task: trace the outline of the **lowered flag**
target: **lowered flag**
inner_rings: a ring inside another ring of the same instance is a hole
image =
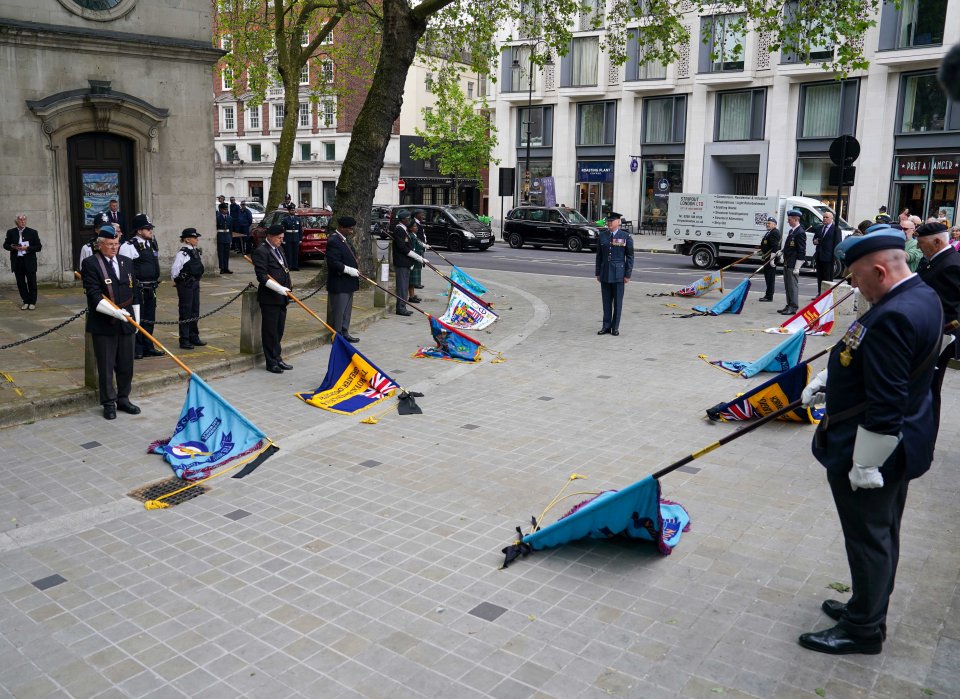
[[[453,282],[465,288],[473,294],[479,297],[486,293],[487,289],[477,281],[454,264],[450,275]]]
[[[693,298],[702,296],[715,289],[722,290],[722,272],[716,271],[707,274],[695,281],[690,286],[685,286],[678,290],[667,293],[647,294],[653,297],[672,296],[689,297]]]
[[[195,373],[189,379],[187,394],[180,417],[170,438],[152,443],[147,452],[160,454],[171,466],[176,476],[182,480],[193,481],[208,477],[214,471],[229,464],[236,466],[246,464],[246,468],[234,477],[242,477],[249,474],[278,449],[269,438],[220,396]]]
[[[452,287],[450,294],[447,310],[440,319],[445,324],[461,329],[481,330],[495,322],[499,317],[494,311],[472,296],[462,291],[457,287]]]
[[[751,286],[751,279],[745,279],[742,282],[709,308],[702,306],[694,306],[692,310],[697,314],[716,316],[725,313],[739,314],[742,310]]]
[[[328,363],[327,372],[320,386],[314,391],[294,394],[300,399],[316,407],[343,414],[352,414],[364,410],[389,397],[401,387],[374,365],[338,333],[334,338]]]
[[[797,365],[801,359],[807,336],[803,333],[795,333],[765,354],[759,359],[753,362],[733,361],[725,361],[721,360],[711,361],[707,359],[706,355],[698,355],[707,363],[731,374],[740,376],[744,378],[750,378],[763,371],[779,373]]]
[[[682,505],[661,499],[660,482],[651,476],[647,477],[621,490],[606,491],[578,505],[557,521],[522,537],[519,541],[503,550],[506,565],[521,555],[585,538],[604,539],[619,537],[642,539],[654,542],[661,554],[669,555],[680,540],[682,533],[689,530],[690,517]]]
[[[439,321],[433,317],[429,316],[431,333],[436,343],[435,347],[425,348],[421,346],[413,356],[417,358],[427,357],[466,362],[481,362],[481,344],[456,329]]]
[[[716,405],[706,410],[707,416],[713,421],[739,421],[762,417],[783,408],[801,398],[802,391],[811,379],[812,368],[808,362],[799,364],[776,376],[745,393],[738,395],[734,400]],[[806,407],[801,406],[777,419],[779,420],[815,424],[819,423],[824,413],[824,408]]]
[[[807,305],[777,327],[766,329],[766,333],[789,334],[796,333],[805,330],[806,335],[828,335],[832,331],[835,319],[833,305],[833,288],[823,292]]]

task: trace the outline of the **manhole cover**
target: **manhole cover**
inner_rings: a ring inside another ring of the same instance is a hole
[[[174,506],[197,497],[207,491],[203,485],[194,485],[190,488],[190,483],[175,477],[171,477],[148,485],[132,491],[127,495],[139,501],[144,502],[156,499],[184,488],[187,488],[169,497],[165,497],[161,502],[169,506]]]

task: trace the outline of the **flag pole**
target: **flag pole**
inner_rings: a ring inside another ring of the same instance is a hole
[[[439,256],[442,260],[452,267],[457,267],[445,257],[441,253],[431,246],[427,245],[426,250],[433,252]]]
[[[443,273],[427,260],[424,258],[423,263],[429,267],[448,283],[455,287],[475,301],[487,308],[492,308],[492,304],[484,301],[478,297],[472,292],[462,286]]]
[[[358,272],[359,277],[393,297],[399,301],[419,312],[425,316],[430,318],[430,314],[424,311],[414,304],[399,297],[397,294],[382,286],[375,281]]]
[[[156,338],[148,332],[130,315],[125,317],[126,321],[131,324],[149,340],[159,347],[164,352],[189,375],[193,375],[194,372]],[[107,301],[113,308],[120,310],[120,308],[115,304],[104,294],[103,299]]]
[[[746,255],[731,263],[719,269],[720,279],[720,290],[721,294],[724,293],[724,271],[746,260],[761,250],[757,248]]]

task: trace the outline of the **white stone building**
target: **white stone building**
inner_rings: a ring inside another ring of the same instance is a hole
[[[715,24],[691,13],[684,19],[692,34],[689,43],[680,47],[680,59],[672,65],[638,65],[636,35],[631,33],[626,66],[613,66],[599,46],[600,33],[583,20],[567,55],[533,74],[531,94],[527,59],[537,39],[504,33],[501,69],[494,99],[502,169],[517,166],[516,195],[506,199],[507,207],[522,201],[527,152],[526,129],[530,121],[531,202],[543,202],[552,186],[555,201],[574,207],[592,219],[613,208],[648,230],[662,229],[669,191],[756,194],[804,194],[835,204],[837,187],[829,184],[829,145],[839,134],[855,135],[862,147],[844,216],[855,221],[874,216],[882,203],[895,212],[905,206],[921,216],[942,209],[956,222],[960,171],[960,104],[949,101],[936,81],[935,71],[952,42],[960,38],[960,0],[905,0],[902,9],[886,3],[875,27],[862,38],[870,67],[839,83],[816,62],[833,51],[832,45],[811,40],[810,65],[797,55],[768,51],[766,36],[736,36],[721,17]],[[738,56],[730,49],[742,40],[744,49]]]

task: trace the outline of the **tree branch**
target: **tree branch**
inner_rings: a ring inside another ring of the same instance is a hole
[[[411,16],[423,22],[425,22],[432,16],[450,4],[455,0],[426,0],[412,9]]]

